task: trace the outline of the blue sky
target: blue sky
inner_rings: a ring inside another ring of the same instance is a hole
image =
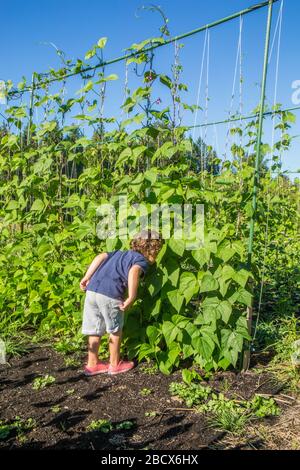
[[[59,67],[59,61],[53,48],[42,43],[52,42],[65,51],[70,59],[83,58],[87,50],[102,36],[108,37],[105,53],[106,60],[123,54],[125,48],[136,42],[157,35],[161,20],[158,14],[137,9],[149,3],[139,0],[90,0],[86,2],[74,0],[50,0],[43,2],[14,0],[13,4],[6,2],[1,4],[1,56],[0,79],[10,79],[18,83],[23,75],[29,79],[33,71],[42,72],[51,67]],[[225,120],[229,112],[239,33],[238,19],[211,30],[210,35],[209,87],[209,101],[208,120]],[[183,33],[257,3],[252,0],[214,0],[209,2],[205,0],[161,0],[155,3],[161,7],[169,19],[169,28],[172,36]],[[243,57],[243,113],[248,115],[259,102],[260,86],[267,9],[244,16],[242,43]],[[292,107],[292,82],[300,79],[299,36],[300,0],[285,0],[284,8],[278,88],[278,101],[285,107]],[[188,86],[188,91],[183,97],[185,102],[192,104],[196,102],[204,41],[204,32],[182,41],[181,62],[184,68],[182,79]],[[106,72],[119,74],[119,81],[110,84],[105,105],[106,115],[117,115],[122,98],[125,64],[114,64]],[[224,153],[227,144],[227,125],[210,128],[206,134],[207,141]],[[173,46],[166,46],[157,52],[154,67],[159,72],[169,74],[174,52]],[[300,165],[298,149],[300,138],[296,138],[291,151],[283,157],[285,169],[297,169]],[[270,64],[267,93],[269,103],[273,103],[277,46],[276,42]],[[82,86],[76,77],[68,82],[67,92],[71,95]],[[204,106],[206,69],[204,72],[199,104]],[[161,108],[166,105],[167,97],[163,90],[157,89],[157,97],[163,98]],[[274,7],[273,35],[280,6],[279,1]],[[133,72],[129,70],[129,85],[133,90],[136,82]],[[271,123],[267,121],[265,138],[270,141]],[[188,114],[184,118],[184,124],[193,124],[194,117]],[[232,110],[238,110],[238,87]],[[293,136],[300,134],[298,123],[292,129]],[[199,112],[197,123],[203,122],[205,113]]]

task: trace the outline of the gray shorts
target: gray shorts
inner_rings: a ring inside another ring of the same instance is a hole
[[[84,305],[82,329],[82,335],[102,336],[106,333],[115,333],[123,329],[124,319],[124,312],[119,307],[121,301],[119,300],[110,298],[102,294],[91,291],[86,291],[86,295]]]

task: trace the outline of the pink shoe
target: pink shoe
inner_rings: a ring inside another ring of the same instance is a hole
[[[108,373],[109,375],[113,375],[126,372],[130,370],[134,367],[134,362],[132,361],[123,361],[121,360],[118,365],[114,367],[111,365],[109,365]]]
[[[109,363],[100,362],[95,366],[89,367],[85,366],[84,370],[84,374],[87,376],[91,376],[100,374],[105,373],[107,373],[109,369]]]

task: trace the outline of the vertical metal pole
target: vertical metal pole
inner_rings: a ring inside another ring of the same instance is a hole
[[[31,92],[29,110],[29,120],[27,134],[27,145],[29,145],[30,141],[31,133],[31,129],[33,117],[33,102],[34,98],[35,80],[35,74],[34,71],[32,75],[31,88]]]
[[[263,129],[264,110],[265,102],[266,84],[267,80],[269,56],[270,42],[273,8],[274,0],[269,0],[265,45],[263,71],[260,103],[258,131],[255,166],[253,186],[252,213],[250,224],[250,228],[248,252],[248,268],[250,269],[252,260],[254,239],[257,204],[258,185],[260,177],[261,155],[261,148]],[[243,356],[243,370],[248,370],[250,363],[250,345],[248,344]],[[249,306],[247,315],[248,331],[251,336],[252,322],[252,318],[253,308]]]

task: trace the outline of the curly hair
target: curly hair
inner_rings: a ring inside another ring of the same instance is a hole
[[[155,259],[162,247],[164,242],[159,233],[149,230],[144,230],[137,234],[136,234],[130,242],[130,249],[136,251],[140,253],[148,259]]]

